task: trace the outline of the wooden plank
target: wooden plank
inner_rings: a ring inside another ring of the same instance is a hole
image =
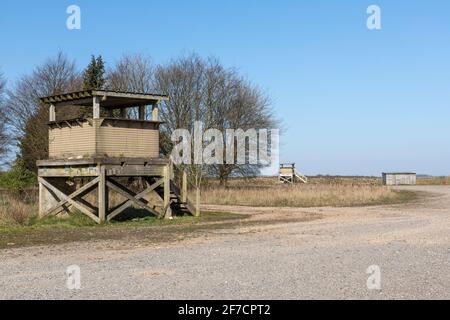
[[[40,182],[39,183],[39,218],[41,218],[45,216],[45,211],[46,201],[47,201],[45,192],[46,192],[44,185]]]
[[[183,199],[183,192],[182,188],[181,191],[178,186],[172,181],[171,182],[171,192],[175,194],[181,201],[185,206],[191,215],[195,216],[199,216],[200,215],[199,206],[200,193],[198,193],[198,200],[197,197],[197,193],[196,196],[196,200],[198,203],[198,205],[194,205],[189,199],[187,195],[187,185],[186,188],[186,197],[187,198]],[[197,188],[198,192],[200,189]],[[187,178],[186,181],[187,183]]]
[[[60,210],[59,208],[66,204],[67,203],[69,199],[73,199],[85,193],[95,186],[98,182],[100,178],[96,178],[76,191],[64,198],[53,208],[44,213],[43,216],[46,216],[51,215]]]
[[[143,128],[139,125],[134,125],[131,127],[124,127],[116,125],[100,127],[97,132],[97,145],[95,153],[108,155],[110,157],[119,157],[124,155],[132,157],[139,157],[158,158],[160,153],[159,146],[159,130],[156,128]]]
[[[107,193],[108,191],[106,185],[106,173],[105,166],[101,165],[99,167],[99,171],[100,173],[98,179],[99,177],[98,186],[98,209],[99,223],[103,223],[107,220],[106,219],[108,208],[108,200]]]
[[[56,121],[56,116],[55,105],[53,104],[51,104],[49,108],[49,121],[52,122]]]
[[[93,99],[93,119],[99,119],[100,117],[100,98],[98,96],[94,96]]]
[[[74,92],[62,94],[41,98],[40,101],[44,103],[61,102],[66,102],[78,105],[80,105],[80,99],[88,97],[98,96],[105,100],[109,97],[117,98],[116,100],[120,98],[125,100],[129,99],[138,100],[142,100],[143,103],[150,102],[156,102],[170,99],[165,95],[151,94],[137,93],[121,92],[102,90],[86,90],[84,91]]]
[[[187,175],[186,171],[183,171],[182,178],[182,182],[181,197],[181,201],[184,203],[188,202],[187,201],[187,188],[188,186]]]
[[[164,167],[164,178],[163,176],[164,182],[164,189],[163,206],[164,208],[163,212],[164,218],[168,218],[172,217],[172,214],[170,206],[171,202],[170,195],[170,166],[168,165]]]
[[[65,167],[38,167],[38,176],[45,177],[93,177],[98,176],[98,169],[95,167],[72,167],[69,166]]]
[[[92,95],[99,96],[113,97],[120,98],[136,99],[147,100],[154,100],[156,101],[169,100],[168,96],[160,95],[146,94],[136,93],[118,92],[102,90],[94,90],[93,92],[92,90]]]
[[[93,164],[91,165],[104,164],[120,164],[124,163],[131,164],[148,165],[146,166],[155,165],[164,165],[168,163],[167,159],[160,158],[142,157],[116,157],[112,158],[106,157],[92,156],[94,157],[90,157],[81,159],[70,159],[38,160],[37,163],[38,167],[62,166],[81,165],[86,165]]]
[[[129,176],[163,176],[163,166],[153,166],[133,165],[129,165],[127,164],[123,166],[118,165],[112,166],[107,166],[107,175],[110,176],[124,177]]]
[[[79,98],[75,98],[72,100],[68,100],[57,102],[56,103],[56,99],[53,103],[54,103],[56,107],[73,106],[76,101],[76,105],[81,106],[86,106],[91,104],[92,102],[92,98],[85,98],[81,99]]]
[[[136,166],[123,168],[117,166],[111,167],[107,166],[106,170],[108,176],[124,177],[129,177],[136,176],[134,177],[145,176],[163,176],[163,168],[148,168],[142,167],[140,168]],[[42,177],[93,177],[98,176],[97,170],[86,168],[81,169],[67,168],[38,168],[38,175]]]
[[[86,206],[78,202],[68,198],[68,196],[64,193],[52,185],[42,177],[39,177],[38,180],[41,183],[49,190],[53,191],[56,194],[62,199],[67,199],[67,202],[75,207],[85,214],[98,223],[99,223],[99,219],[98,218],[92,210]]]
[[[107,179],[106,183],[107,187],[111,188],[111,189],[120,194],[132,202],[139,207],[145,209],[149,211],[153,214],[158,214],[144,202],[142,200],[135,198],[136,194],[130,190],[116,182],[110,179]]]
[[[109,214],[107,218],[108,222],[114,218],[128,208],[133,204],[133,201],[129,200],[126,201],[120,205]],[[150,186],[140,193],[133,197],[139,200],[140,200],[153,191],[158,187],[163,184],[164,180],[160,179],[154,183]],[[155,210],[151,213],[157,216],[159,215]]]
[[[159,114],[158,116],[159,111],[158,106],[157,104],[153,104],[152,107],[152,121],[159,121]]]
[[[145,120],[145,106],[139,106],[138,116],[140,120]]]

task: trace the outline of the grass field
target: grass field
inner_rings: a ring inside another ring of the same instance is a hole
[[[0,195],[0,233],[9,232],[18,232],[21,230],[42,230],[48,228],[70,229],[82,227],[102,227],[86,216],[80,213],[75,213],[63,218],[53,217],[47,217],[43,219],[39,219],[37,214],[38,210],[37,201],[23,202],[12,196]],[[167,225],[182,223],[190,223],[198,221],[220,220],[234,217],[223,213],[217,213],[209,212],[197,218],[193,217],[177,217],[176,219],[168,220],[161,219],[151,216],[140,218],[131,219],[126,221],[113,221],[108,225],[113,226],[126,226],[126,227]]]
[[[98,225],[80,213],[76,213],[67,218],[62,219],[56,218],[47,218],[40,220],[32,218],[27,225],[7,224],[0,225],[0,249],[26,246],[50,244],[59,244],[77,241],[102,240],[125,240],[129,242],[142,242],[156,244],[162,242],[171,242],[181,240],[200,232],[213,228],[221,228],[230,227],[247,217],[241,215],[226,213],[205,212],[201,217],[181,217],[171,220],[163,220],[151,217],[121,222],[114,222],[104,225]]]
[[[310,177],[308,185],[298,184],[293,186],[277,184],[277,177],[262,177],[250,179],[230,179],[228,188],[220,187],[216,180],[208,180],[202,191],[202,203],[220,205],[239,205],[259,207],[314,207],[333,206],[337,207],[377,205],[401,203],[413,200],[417,197],[417,193],[406,191],[398,191],[381,185],[381,179],[372,177],[341,177],[319,176],[317,177]],[[0,233],[16,233],[50,229],[99,228],[96,224],[89,219],[81,215],[74,215],[66,219],[49,218],[41,220],[37,219],[37,194],[35,189],[32,193],[13,196],[7,193],[0,193]],[[118,223],[114,222],[108,225],[114,227],[119,225],[123,227],[152,226],[186,223],[190,224],[212,219],[221,220],[226,216],[218,214],[206,214],[199,218],[180,218],[169,221],[163,221],[153,218],[146,218]],[[450,178],[417,179],[419,184],[446,184],[450,182]]]
[[[202,202],[206,204],[229,205],[238,205],[262,207],[313,207],[334,206],[338,207],[375,205],[401,203],[406,201],[413,200],[416,196],[415,192],[393,190],[387,187],[371,185],[341,185],[312,184],[308,185],[282,186],[251,187],[241,188],[236,187],[230,188],[222,188],[216,187],[206,189],[202,193]]]
[[[201,217],[178,217],[172,220],[162,220],[152,217],[140,218],[119,222],[114,221],[105,225],[99,225],[80,213],[76,213],[64,218],[49,217],[44,219],[37,219],[38,206],[36,189],[29,193],[14,196],[7,193],[0,193],[0,248],[7,248],[78,241],[120,239],[142,243],[155,243],[177,241],[200,233],[206,235],[213,229],[232,228],[243,223],[249,225],[269,222],[251,218],[245,214],[235,214],[220,212],[203,212]],[[315,207],[332,206],[336,207],[377,205],[401,203],[411,201],[417,198],[418,194],[407,191],[398,191],[381,185],[380,179],[375,178],[337,177],[312,177],[307,185],[299,184],[293,186],[277,184],[277,178],[231,179],[228,188],[220,187],[216,181],[208,181],[202,191],[202,204],[229,205],[241,205],[253,207]],[[286,222],[284,217],[272,219],[271,223],[279,223]],[[301,219],[314,219],[318,217],[301,217]],[[113,203],[122,200],[112,198]]]
[[[239,205],[263,207],[312,207],[335,206],[339,207],[350,206],[356,206],[377,205],[399,203],[412,200],[416,197],[415,193],[407,191],[399,191],[383,186],[381,178],[373,177],[314,176],[308,178],[308,184],[280,185],[277,177],[262,177],[246,179],[239,178],[231,179],[227,188],[221,187],[213,180],[208,182],[202,193],[202,203],[224,205]]]
[[[450,185],[450,177],[444,176],[440,177],[423,177],[417,178],[417,184],[420,185]]]

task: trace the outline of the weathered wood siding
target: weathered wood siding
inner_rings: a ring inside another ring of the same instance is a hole
[[[49,158],[56,158],[82,157],[91,155],[95,153],[95,129],[87,120],[86,122],[74,123],[71,125],[66,123],[62,123],[58,126],[52,125],[49,130]]]
[[[287,168],[287,167],[285,168],[280,168],[280,174],[283,175],[292,175],[294,174],[294,170],[291,168]]]
[[[137,158],[142,157],[159,158],[159,131],[158,124],[147,122],[131,121],[114,119],[97,119],[90,122],[86,121],[74,123],[69,123],[51,124],[49,132],[49,155],[50,159],[83,158],[90,157],[122,157]]]
[[[159,158],[159,130],[151,123],[128,122],[115,123],[111,120],[106,120],[99,128],[97,138],[97,153],[102,156],[117,157],[144,157]]]
[[[383,173],[383,184],[386,185],[390,186],[401,185],[415,185],[416,183],[416,174],[412,173]]]

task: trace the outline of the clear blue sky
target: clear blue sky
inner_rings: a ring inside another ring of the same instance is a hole
[[[450,1],[400,0],[290,1],[230,0],[178,1],[61,1],[27,1],[17,0],[0,2],[0,33],[1,37],[0,66],[10,83],[59,50],[63,50],[81,66],[86,64],[91,54],[102,54],[109,63],[113,63],[124,53],[141,53],[151,55],[156,63],[162,63],[178,55],[194,51],[204,56],[215,55],[226,65],[236,67],[250,79],[267,90],[272,97],[278,117],[283,120],[286,130],[281,140],[281,161],[296,162],[305,174],[335,174],[378,175],[383,171],[404,170],[438,175],[450,173]],[[82,28],[79,32],[66,30],[66,8],[72,4],[80,5],[82,12]],[[369,31],[366,27],[366,9],[371,4],[380,5],[382,12],[382,31]]]

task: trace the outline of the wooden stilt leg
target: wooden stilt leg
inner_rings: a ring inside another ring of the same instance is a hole
[[[141,159],[119,159],[111,158],[106,162],[97,161],[91,162],[84,160],[47,160],[38,164],[39,170],[39,213],[40,217],[56,216],[73,209],[82,213],[99,223],[104,223],[116,217],[132,206],[147,210],[152,214],[161,218],[171,218],[173,214],[172,210],[179,210],[180,214],[200,215],[200,189],[195,196],[197,205],[189,199],[187,174],[183,174],[181,189],[175,184],[172,165],[170,162],[148,160],[141,163]],[[131,187],[121,184],[121,180],[129,177],[139,177],[144,178],[149,182],[144,191],[138,192]],[[120,194],[125,199],[113,208],[109,208],[108,201],[108,191]],[[70,177],[75,177],[82,179],[89,177],[90,182],[82,181],[77,188],[67,182]],[[145,199],[150,193],[154,193],[163,199],[163,206],[161,211],[160,203],[153,203],[153,198]],[[86,197],[90,192],[97,193],[97,203],[90,203]]]
[[[187,201],[187,185],[188,187],[187,179],[187,175],[186,171],[183,171],[182,180],[182,194],[181,196],[182,200],[180,200],[184,203],[188,202]]]
[[[103,224],[104,222],[105,224],[106,219],[108,204],[107,190],[106,183],[106,176],[105,167],[101,166],[99,170],[100,174],[99,176],[98,191],[98,205],[99,223]]]
[[[45,205],[46,201],[45,196],[45,192],[49,193],[41,182],[39,182],[39,218],[43,218],[46,211]]]
[[[169,166],[165,166],[164,169],[164,209],[163,207],[164,213],[164,218],[171,218],[172,214],[170,206],[170,173]]]
[[[39,218],[43,218],[47,216],[48,212],[51,208],[56,208],[52,213],[56,215],[63,212],[69,213],[68,212],[67,206],[59,205],[61,198],[58,194],[48,189],[42,181],[42,180],[38,179],[39,187]]]

